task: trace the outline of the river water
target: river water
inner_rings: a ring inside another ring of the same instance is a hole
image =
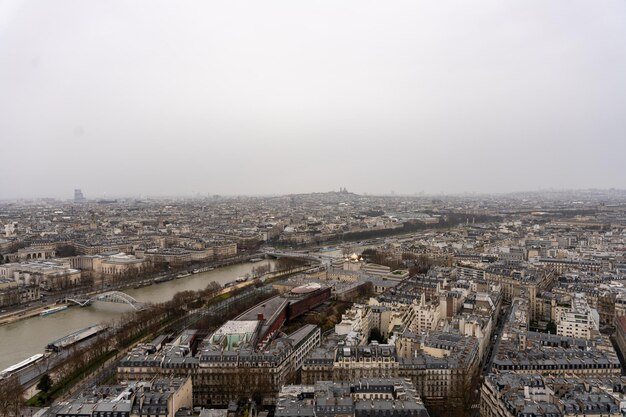
[[[78,329],[101,323],[113,322],[126,312],[132,311],[131,307],[123,304],[103,303],[96,303],[83,308],[75,307],[47,316],[31,318],[0,327],[0,371],[30,356],[43,352],[47,344],[68,334]],[[176,292],[204,289],[209,283],[214,281],[222,285],[234,280],[240,276],[251,273],[253,268],[262,265],[269,265],[272,269],[276,263],[273,259],[255,263],[245,263],[228,266],[205,272],[192,275],[188,277],[136,289],[129,289],[124,291],[139,301],[155,303],[166,301],[172,298]]]

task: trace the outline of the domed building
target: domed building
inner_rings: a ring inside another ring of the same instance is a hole
[[[347,271],[359,271],[364,263],[363,257],[359,257],[355,252],[351,256],[344,259],[343,269]]]

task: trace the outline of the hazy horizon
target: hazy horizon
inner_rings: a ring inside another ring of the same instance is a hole
[[[576,194],[578,198],[584,199],[594,193],[608,194],[613,197],[621,197],[626,194],[626,188],[599,188],[577,189],[550,189],[543,189],[495,192],[431,193],[377,193],[359,192],[347,189],[348,193],[360,196],[374,197],[409,198],[461,198],[504,197],[542,195],[557,198],[571,194]],[[157,200],[182,199],[212,199],[219,198],[223,199],[242,198],[279,198],[288,196],[337,193],[341,190],[324,190],[304,192],[261,194],[212,194],[208,193],[184,194],[146,194],[90,195],[81,189],[86,200],[92,202],[114,200],[153,199]],[[26,197],[0,198],[0,202],[35,201],[49,199],[64,202],[62,201],[74,202],[73,189],[71,194],[65,195],[42,197]]]
[[[343,187],[356,194],[455,195],[626,187],[626,2],[544,1],[505,2],[492,0],[470,3],[460,1],[336,2],[242,1],[212,2],[111,1],[107,2],[7,0],[0,7],[0,199],[52,197],[71,200],[74,188],[80,188],[88,199],[129,196],[272,195],[333,191]]]

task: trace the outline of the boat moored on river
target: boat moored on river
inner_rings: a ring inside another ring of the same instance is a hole
[[[0,372],[0,379],[8,378],[15,373],[23,369],[40,361],[44,356],[44,354],[36,354],[24,360],[1,371]]]
[[[64,310],[68,308],[67,304],[63,306],[60,306],[54,307],[47,309],[43,310],[40,314],[40,316],[45,316],[53,314]]]
[[[59,351],[67,348],[94,336],[102,332],[107,329],[106,325],[99,324],[75,331],[59,339],[48,344],[46,348],[48,350],[54,351],[58,352]]]

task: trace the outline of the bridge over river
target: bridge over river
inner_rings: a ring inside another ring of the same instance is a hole
[[[125,304],[130,305],[134,310],[138,311],[145,308],[145,304],[136,300],[135,298],[121,291],[110,291],[103,293],[97,294],[90,298],[82,297],[70,297],[66,298],[66,302],[71,302],[79,305],[83,307],[90,304],[95,301]]]
[[[332,256],[316,253],[297,252],[291,251],[275,251],[264,251],[263,253],[268,257],[277,259],[284,258],[292,258],[301,259],[321,264],[322,265],[329,265],[334,258]]]

